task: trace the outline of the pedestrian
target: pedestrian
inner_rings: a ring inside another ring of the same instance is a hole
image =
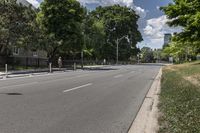
[[[62,58],[60,56],[58,59],[58,64],[60,70],[62,67]]]

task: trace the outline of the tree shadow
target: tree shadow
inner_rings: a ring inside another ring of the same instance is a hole
[[[82,70],[95,71],[106,71],[117,70],[119,69],[113,68],[85,68]]]
[[[22,93],[0,93],[0,94],[12,96],[16,96],[23,95]]]

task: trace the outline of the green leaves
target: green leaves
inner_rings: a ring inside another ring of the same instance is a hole
[[[85,12],[83,6],[82,8],[79,2],[75,0],[59,0],[55,1],[49,0],[44,0],[44,1],[41,5],[41,10],[38,14],[37,17],[37,21],[40,25],[41,28],[47,36],[47,38],[53,38],[55,39],[54,43],[50,43],[49,46],[47,44],[46,47],[47,51],[51,57],[54,56],[57,51],[63,52],[66,53],[70,51],[75,53],[78,51],[80,52],[82,48],[83,42],[82,30],[81,26],[85,16]]]
[[[190,58],[194,58],[196,54],[200,53],[199,49],[200,49],[200,23],[200,1],[198,0],[174,0],[174,3],[167,6],[161,8],[165,13],[170,20],[168,23],[171,26],[179,26],[183,28],[182,32],[175,35],[173,41],[170,45],[170,46],[165,49],[164,52],[171,56],[175,57],[175,58],[183,60],[184,56],[185,56],[185,60],[187,61],[187,57],[189,54]],[[187,49],[192,49],[190,50]]]
[[[33,30],[34,21],[36,14],[36,12],[30,7],[26,7],[20,4],[20,5],[15,2],[17,1],[12,1],[10,2],[0,3],[0,32],[3,34],[0,34],[0,55],[7,56],[8,56],[13,46],[19,46],[23,48],[32,47],[35,39],[31,40],[32,37],[34,37],[35,33]]]
[[[89,14],[89,19],[93,22],[91,31],[93,32],[95,31],[100,38],[100,36],[104,38],[104,39],[99,40],[104,44],[99,45],[99,41],[96,44],[96,49],[104,49],[101,53],[102,57],[100,58],[107,58],[115,60],[116,46],[116,40],[121,38],[124,36],[128,36],[128,41],[127,39],[123,39],[120,43],[120,59],[123,60],[129,60],[130,56],[135,54],[135,52],[131,52],[131,47],[135,47],[137,43],[138,42],[142,41],[142,37],[140,32],[138,31],[138,27],[137,22],[139,17],[140,16],[136,15],[135,11],[129,8],[118,5],[113,5],[115,6],[99,7],[97,8]]]

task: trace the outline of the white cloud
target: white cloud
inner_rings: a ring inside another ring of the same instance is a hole
[[[139,17],[145,18],[148,11],[145,11],[147,10],[140,8],[142,7],[134,6],[135,11],[141,16]]]
[[[131,0],[78,0],[81,2],[79,3],[85,4],[89,4],[93,3],[104,6],[116,4],[125,5],[129,7],[131,7],[133,5],[133,1]]]
[[[150,43],[148,44],[152,46],[150,47],[157,47],[161,48],[164,43],[164,35],[165,33],[169,33],[180,32],[181,30],[181,28],[179,27],[173,27],[173,28],[168,26],[167,23],[169,21],[166,16],[167,15],[164,15],[157,18],[154,18],[147,20],[147,24],[146,26],[143,30],[144,34],[144,38],[147,43]]]
[[[119,4],[120,5],[129,7],[135,10],[140,17],[144,18],[146,15],[147,11],[144,9],[143,9],[140,7],[134,5],[133,0],[77,0],[83,5],[95,4],[101,6],[99,5],[104,6],[108,6],[116,4]],[[26,0],[37,8],[39,7],[40,4],[41,3],[36,0]]]
[[[164,15],[157,18],[154,18],[147,20],[147,24],[145,28],[144,29],[144,34],[148,37],[152,39],[156,39],[163,38],[165,33],[169,33],[180,32],[181,28],[180,27],[176,28],[174,28],[170,27],[166,24],[168,20],[166,16],[167,15]]]
[[[156,6],[156,9],[159,10],[160,10],[160,6]]]
[[[34,7],[38,8],[40,4],[37,0],[26,0],[34,6]]]
[[[124,6],[131,7],[129,8],[135,9],[135,10],[138,14],[139,15],[143,18],[146,16],[146,10],[141,8],[142,7],[135,6],[133,2],[133,0],[80,0],[78,1],[84,5],[89,4],[95,4],[103,6],[107,6],[117,4]]]

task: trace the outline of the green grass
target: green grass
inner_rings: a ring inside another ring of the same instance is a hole
[[[181,65],[170,66],[166,67],[163,69],[163,73],[161,87],[161,91],[159,108],[161,112],[161,116],[159,120],[160,126],[160,128],[159,133],[200,133],[200,84],[197,84],[197,82],[193,82],[193,80],[187,80],[187,77],[191,77],[200,83],[200,62],[196,62],[194,63],[189,63]]]

